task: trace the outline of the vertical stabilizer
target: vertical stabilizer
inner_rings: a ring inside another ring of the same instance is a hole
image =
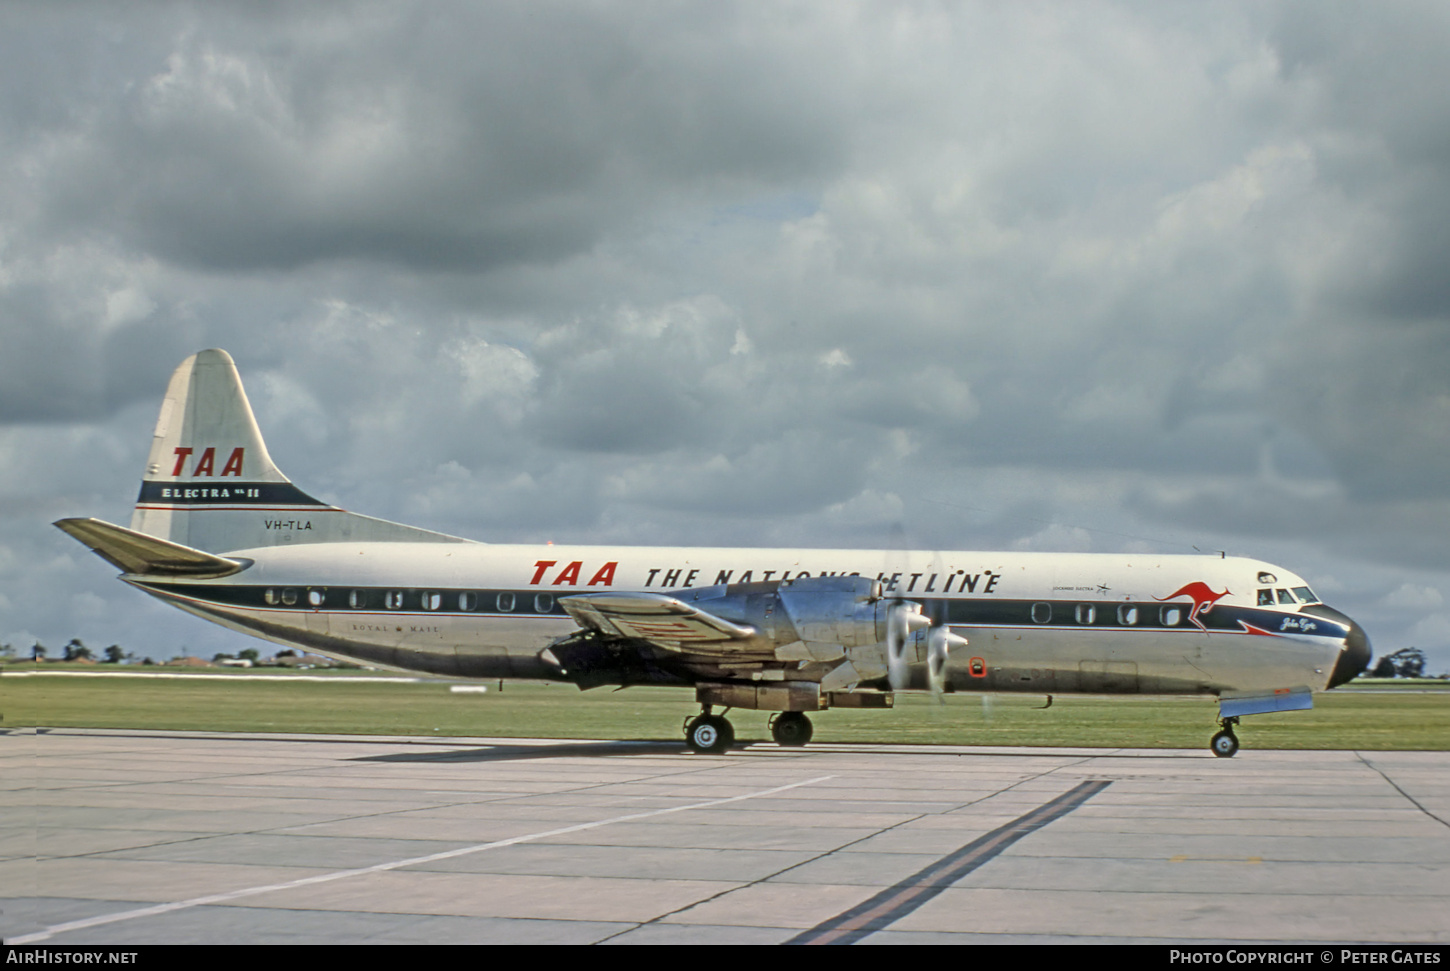
[[[196,549],[219,552],[288,544],[344,541],[459,542],[455,537],[350,513],[302,493],[275,465],[267,450],[231,356],[214,348],[189,357],[174,372],[163,401],[130,529]]]

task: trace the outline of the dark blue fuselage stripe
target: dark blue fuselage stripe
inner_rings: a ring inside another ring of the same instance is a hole
[[[371,610],[378,613],[398,612],[437,616],[519,616],[527,604],[538,601],[549,606],[533,611],[536,615],[564,615],[558,599],[589,590],[522,588],[440,588],[353,586],[344,584],[325,586],[197,583],[148,581],[142,584],[163,593],[178,593],[222,606],[315,612],[320,609],[340,615]],[[1092,624],[1077,625],[1071,622],[1039,623],[1032,619],[1034,605],[1052,603],[1054,617],[1069,618],[1078,601],[1040,601],[955,597],[923,600],[925,614],[942,618],[949,627],[1055,631],[1181,632],[1243,635],[1248,632],[1244,624],[1275,634],[1339,638],[1346,636],[1348,628],[1334,620],[1261,608],[1218,605],[1213,612],[1199,615],[1206,632],[1189,622],[1187,609],[1179,611],[1177,624],[1163,624],[1159,603],[1104,604],[1108,607],[1130,606],[1139,608],[1139,622],[1131,624],[1118,623],[1116,611],[1102,608]],[[386,608],[384,597],[390,593],[402,594],[402,603],[396,608]],[[441,597],[438,608],[428,610],[422,601],[425,593]],[[266,602],[268,589],[279,599],[287,591],[293,602]],[[461,609],[459,597],[474,596],[474,609]],[[315,590],[322,598],[322,603],[311,604],[307,595]],[[502,609],[500,596],[513,603],[509,609]],[[357,607],[351,606],[354,594],[362,598]],[[698,606],[709,610],[709,601],[699,601]]]

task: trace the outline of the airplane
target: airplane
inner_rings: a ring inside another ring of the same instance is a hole
[[[1069,693],[1217,696],[1219,730],[1209,741],[1214,756],[1233,757],[1240,745],[1234,729],[1244,715],[1312,708],[1314,693],[1349,682],[1371,662],[1370,640],[1357,622],[1319,600],[1304,579],[1280,567],[1248,558],[1196,555],[587,546],[489,544],[353,513],[305,494],[278,469],[268,453],[233,360],[215,348],[186,358],[167,387],[129,529],[92,518],[65,518],[54,524],[121,570],[121,580],[184,611],[250,635],[348,661],[455,678],[549,680],[580,687],[656,685],[693,686],[700,713],[685,724],[685,743],[695,752],[724,753],[735,741],[731,722],[714,709],[768,710],[773,741],[783,746],[805,746],[814,734],[808,713],[837,708],[891,708],[897,692],[1031,692],[1050,696]]]

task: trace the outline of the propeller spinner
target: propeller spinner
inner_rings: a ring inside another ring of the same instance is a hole
[[[946,625],[931,627],[928,636],[928,684],[933,697],[939,701],[945,689],[946,683],[945,670],[951,648],[967,647],[968,643],[967,639],[952,633]]]
[[[913,632],[929,627],[931,620],[921,613],[921,605],[915,602],[897,598],[887,605],[886,630],[888,677],[893,690],[904,690],[909,687],[909,660],[906,652]]]

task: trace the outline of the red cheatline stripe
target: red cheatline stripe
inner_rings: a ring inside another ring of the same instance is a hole
[[[152,504],[138,504],[133,508],[148,510],[237,511],[271,511],[294,512],[322,512],[345,511],[338,507],[311,505],[266,506],[252,504],[214,504],[197,502],[193,503],[166,505]]]

